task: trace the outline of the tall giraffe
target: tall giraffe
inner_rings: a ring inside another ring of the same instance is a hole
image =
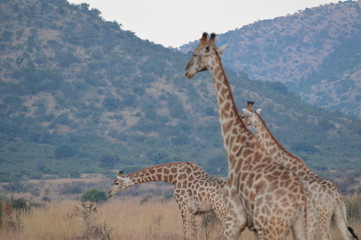
[[[296,239],[313,239],[310,229],[313,225],[312,205],[302,184],[294,173],[274,161],[260,144],[256,138],[248,129],[239,116],[233,97],[232,91],[223,67],[220,56],[224,48],[218,48],[215,44],[215,33],[207,40],[208,33],[204,33],[186,68],[185,77],[191,78],[200,71],[209,70],[212,74],[216,92],[221,128],[221,133],[224,141],[224,145],[227,155],[229,170],[225,192],[225,200],[227,217],[226,222],[225,236],[229,239],[237,239],[246,226],[253,230],[258,240],[283,240],[291,229]]]
[[[317,213],[318,225],[321,232],[322,239],[327,240],[331,239],[329,232],[329,228],[333,219],[344,240],[354,239],[358,239],[352,228],[346,226],[347,218],[345,203],[341,194],[335,185],[330,181],[316,175],[302,160],[285,149],[277,140],[273,135],[261,115],[253,107],[255,102],[248,101],[245,109],[242,109],[241,117],[246,125],[254,127],[256,132],[256,136],[265,149],[269,152],[271,156],[281,164],[295,172],[299,177],[303,183],[305,183],[312,196]]]
[[[198,229],[203,213],[212,212],[212,210],[223,225],[225,220],[224,190],[226,182],[225,179],[212,177],[208,174],[199,166],[192,162],[178,162],[152,166],[138,171],[135,171],[125,176],[122,171],[120,171],[108,193],[109,198],[116,193],[120,192],[133,185],[138,184],[156,181],[161,181],[173,184],[175,188],[173,195],[179,206],[183,222],[183,227],[184,239],[194,239],[194,235],[199,238]],[[191,224],[192,216],[197,224]]]

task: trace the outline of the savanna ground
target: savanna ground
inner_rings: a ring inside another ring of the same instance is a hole
[[[111,184],[113,180],[93,178],[73,180],[55,180],[47,181],[41,180],[29,181],[23,186],[16,185],[11,187],[0,184],[2,196],[7,190],[16,188],[23,189],[28,186],[32,191],[13,191],[11,194],[13,198],[25,198],[38,203],[31,205],[30,209],[15,210],[11,208],[6,202],[2,201],[1,211],[0,239],[13,240],[23,239],[30,240],[78,240],[93,239],[156,240],[182,240],[182,223],[180,213],[175,201],[171,196],[173,186],[156,183],[144,184],[132,187],[101,204],[79,202],[79,193],[86,188],[95,186],[106,191]],[[347,195],[346,199],[350,224],[360,236],[361,234],[361,195]],[[213,214],[207,214],[203,220],[202,229],[203,239],[218,239],[223,229]],[[240,239],[254,240],[253,234],[247,230],[242,235]],[[337,231],[333,229],[333,240],[341,239]]]

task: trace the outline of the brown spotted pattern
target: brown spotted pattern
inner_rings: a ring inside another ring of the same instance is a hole
[[[219,116],[221,127],[221,132],[228,160],[229,170],[225,192],[225,201],[227,214],[225,236],[229,239],[239,239],[241,233],[247,225],[255,233],[257,240],[278,240],[285,239],[289,232],[293,232],[295,239],[313,239],[307,226],[314,221],[314,215],[306,213],[311,212],[313,206],[308,199],[308,194],[299,180],[295,173],[276,163],[260,144],[254,135],[250,132],[241,119],[235,105],[231,88],[221,62],[220,54],[223,52],[223,48],[218,48],[215,44],[215,33],[207,42],[207,34],[204,33],[186,68],[185,76],[191,78],[200,71],[209,70],[212,74],[217,96]]]
[[[348,230],[346,224],[346,210],[343,198],[336,186],[330,181],[320,177],[313,173],[302,160],[285,149],[277,140],[273,135],[262,117],[253,108],[254,102],[248,102],[246,108],[242,110],[241,116],[246,125],[254,127],[256,135],[260,142],[273,158],[277,160],[277,162],[294,171],[300,178],[311,194],[317,213],[318,226],[323,240],[327,240],[331,239],[330,232],[330,225],[333,219],[344,239],[354,239]]]
[[[175,188],[173,195],[179,206],[183,222],[184,239],[195,239],[199,238],[199,225],[202,219],[202,214],[213,211],[221,222],[225,222],[224,190],[226,182],[225,179],[212,177],[196,164],[192,162],[180,162],[178,163],[173,163],[157,165],[134,172],[124,176],[123,172],[120,172],[113,184],[108,193],[108,197],[120,192],[133,185],[138,184],[156,181],[161,181],[173,184]]]

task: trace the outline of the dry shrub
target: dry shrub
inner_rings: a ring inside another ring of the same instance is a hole
[[[82,236],[74,238],[78,240],[82,239],[86,239],[91,240],[91,239],[98,240],[110,240],[111,238],[111,230],[104,223],[102,224],[98,224],[96,220],[97,210],[97,208],[96,203],[90,202],[82,202],[81,207],[77,206],[70,211],[69,213],[69,217],[72,218],[79,218],[82,222],[83,220],[84,228]]]

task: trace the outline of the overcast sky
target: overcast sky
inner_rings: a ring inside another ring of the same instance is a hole
[[[132,31],[139,37],[143,39],[147,39],[155,43],[161,44],[166,47],[178,47],[181,45],[200,38],[202,32],[207,31],[207,32],[224,33],[254,22],[258,20],[271,19],[276,17],[294,13],[301,10],[326,4],[339,2],[339,0],[206,0],[100,0],[68,0],[68,2],[78,4],[83,3],[87,3],[93,8],[99,9],[104,20],[115,21],[122,25],[122,29]]]

